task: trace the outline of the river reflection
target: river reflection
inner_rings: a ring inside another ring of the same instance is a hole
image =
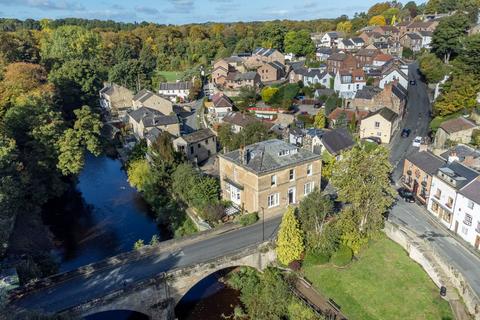
[[[44,216],[54,235],[58,249],[56,253],[60,259],[60,271],[67,271],[132,249],[134,242],[142,238],[147,244],[154,234],[158,234],[163,241],[167,233],[157,225],[149,208],[135,189],[129,186],[126,175],[119,160],[103,156],[98,158],[88,154],[84,168],[80,175],[76,190],[72,190],[60,199],[51,202],[47,205]]]

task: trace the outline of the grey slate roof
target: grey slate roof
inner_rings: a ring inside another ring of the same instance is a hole
[[[167,125],[179,123],[179,119],[178,119],[177,115],[165,115],[157,110],[146,107],[141,107],[128,113],[130,117],[132,117],[138,124],[141,120],[145,127],[152,127],[160,125]]]
[[[259,142],[245,147],[244,158],[243,158],[240,150],[233,151],[220,156],[258,175],[274,171],[309,161],[320,159],[322,157],[305,149],[297,147],[293,145],[277,139],[272,139],[265,141]]]
[[[402,85],[398,84],[394,84],[392,87],[392,93],[397,96],[400,100],[404,100],[407,98],[408,92]]]
[[[330,154],[334,155],[338,155],[342,151],[354,147],[355,143],[351,135],[346,128],[339,128],[329,131],[325,132],[322,137],[322,142],[323,144]]]
[[[188,143],[194,143],[202,141],[211,137],[215,136],[215,134],[209,129],[201,129],[188,134],[180,136]]]
[[[254,80],[257,75],[257,72],[255,71],[248,71],[250,72],[240,73],[236,75],[235,80],[239,81],[244,80]]]
[[[480,180],[477,178],[461,189],[459,193],[478,204],[480,204]]]
[[[406,36],[407,36],[411,39],[416,40],[422,40],[422,38],[419,34],[415,33],[407,33]]]
[[[145,139],[151,142],[152,143],[154,143],[160,135],[162,131],[159,129],[155,127],[154,127],[145,134]]]
[[[360,37],[353,37],[352,39],[351,37],[351,41],[355,44],[358,45],[363,44],[365,43],[363,39]]]
[[[456,181],[456,189],[458,190],[462,188],[475,179],[479,176],[479,173],[463,165],[456,161],[454,161],[440,168],[439,167],[439,172],[446,174],[450,178]]]
[[[188,90],[192,87],[192,83],[189,81],[181,81],[177,82],[174,82],[160,83],[160,90]]]
[[[433,176],[438,170],[438,169],[446,164],[446,160],[442,159],[427,151],[423,151],[421,152],[416,152],[412,154],[408,155],[406,159],[428,174]]]
[[[399,115],[390,109],[385,107],[384,107],[372,113],[368,116],[366,118],[370,117],[374,115],[378,114],[384,118],[386,120],[390,122],[394,121],[398,116]]]
[[[474,158],[474,159],[479,158],[480,158],[480,150],[476,149],[474,149],[466,145],[460,144],[458,144],[449,150],[441,154],[440,157],[445,158],[443,159],[448,159],[452,151],[454,151],[457,157],[462,161],[464,161],[467,156],[470,156]]]
[[[253,52],[253,54],[258,55],[266,56],[267,57],[271,55],[276,51],[277,51],[276,49],[258,48],[256,48]]]
[[[383,90],[378,87],[370,86],[366,86],[356,92],[355,97],[355,98],[360,99],[365,99],[369,100],[373,99],[376,95],[382,92],[382,91]]]

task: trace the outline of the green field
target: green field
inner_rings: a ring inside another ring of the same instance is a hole
[[[166,78],[167,82],[174,82],[179,79],[182,74],[182,72],[178,71],[160,71],[158,73]]]
[[[321,293],[333,299],[340,305],[342,310],[350,320],[402,320],[407,319],[411,320],[422,319],[443,320],[454,319],[448,302],[440,298],[438,289],[421,267],[409,258],[403,248],[387,238],[383,238],[372,242],[361,253],[358,261],[354,261],[346,268],[340,269],[328,264],[319,266],[305,267],[305,275]]]

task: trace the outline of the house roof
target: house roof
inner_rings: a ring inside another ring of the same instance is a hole
[[[268,64],[279,71],[283,72],[285,67],[283,64],[277,61],[272,61],[274,62],[269,62]]]
[[[304,162],[316,160],[322,157],[303,148],[299,148],[293,145],[277,139],[273,139],[246,146],[243,152],[241,150],[237,150],[221,155],[220,156],[258,175],[297,165]]]
[[[457,144],[449,150],[441,154],[440,157],[445,158],[443,159],[448,159],[452,152],[454,152],[459,159],[463,162],[464,161],[466,157],[471,157],[474,159],[480,159],[480,150],[472,148],[472,147],[462,144]]]
[[[160,135],[162,131],[159,129],[155,127],[154,127],[145,134],[145,139],[151,142],[152,143],[154,143]]]
[[[129,95],[133,97],[133,92],[125,87],[112,83],[111,85],[107,85],[103,88],[100,91],[100,93],[108,96],[119,95]]]
[[[247,71],[249,72],[241,73],[237,74],[235,78],[235,80],[239,81],[246,80],[254,80],[257,75],[257,72],[255,71]]]
[[[369,111],[358,110],[346,109],[339,107],[338,107],[332,111],[328,116],[328,119],[333,120],[337,120],[343,112],[345,114],[346,118],[347,121],[351,121],[355,115],[356,120],[358,121],[366,117],[369,113]]]
[[[380,53],[378,54],[374,57],[375,62],[376,61],[382,61],[386,62],[392,60],[393,58],[393,56],[387,54],[381,53]]]
[[[214,94],[211,99],[214,105],[214,107],[233,107],[233,103],[229,97],[224,94],[220,92]]]
[[[356,92],[355,97],[355,98],[360,99],[365,99],[369,100],[373,99],[376,95],[382,92],[383,90],[378,87],[370,86],[364,86],[364,87]]]
[[[353,43],[357,45],[363,44],[366,42],[360,37],[354,37],[350,39]]]
[[[128,111],[128,115],[137,123],[142,122],[145,127],[152,127],[179,123],[179,120],[176,114],[174,115],[165,115],[157,110],[146,107],[141,107],[137,109],[129,112]]]
[[[362,48],[357,51],[355,55],[358,56],[364,56],[371,57],[375,56],[378,52],[378,50],[374,49],[370,49]]]
[[[467,167],[456,161],[453,161],[445,166],[439,167],[439,172],[441,172],[456,182],[456,189],[461,189],[473,180],[479,176],[479,173]]]
[[[416,152],[407,156],[406,159],[425,172],[430,175],[435,175],[438,169],[446,164],[446,161],[428,151],[423,151],[421,152]]]
[[[253,116],[248,114],[237,112],[230,112],[223,117],[223,122],[225,122],[242,127],[244,127],[249,124],[262,121]]]
[[[431,31],[420,31],[418,32],[421,36],[426,37],[431,37],[433,36],[433,32]]]
[[[392,86],[392,93],[397,96],[400,100],[404,100],[406,99],[408,95],[408,91],[401,85],[398,83],[394,83]]]
[[[351,135],[346,128],[339,128],[329,131],[325,132],[322,138],[322,142],[325,147],[330,154],[334,155],[338,155],[342,151],[354,147],[355,143]]]
[[[301,69],[305,67],[305,61],[298,61],[294,62],[291,62],[287,64],[291,67],[291,69],[295,71]]]
[[[333,49],[329,47],[321,47],[317,48],[316,52],[318,53],[330,55],[333,53]]]
[[[407,36],[411,39],[416,40],[422,40],[422,37],[417,33],[407,33],[406,36]]]
[[[189,134],[183,135],[179,138],[177,139],[182,139],[188,143],[196,143],[207,139],[211,137],[214,137],[215,135],[212,130],[208,129],[202,129],[193,132]]]
[[[476,179],[472,181],[461,189],[459,193],[461,194],[472,201],[478,204],[480,204],[480,179],[477,177]]]
[[[448,120],[444,122],[440,125],[440,129],[441,128],[448,133],[453,133],[465,130],[471,129],[476,127],[476,125],[472,122],[462,117],[459,117],[459,118]]]
[[[347,55],[345,53],[335,52],[337,53],[333,53],[329,56],[328,60],[338,61],[342,61],[346,59]]]
[[[268,57],[269,56],[273,54],[273,53],[279,51],[275,49],[260,48],[256,48],[253,52],[254,55],[259,55]]]
[[[160,83],[160,90],[189,90],[192,86],[192,82],[190,81],[181,81],[177,82],[174,82]]]
[[[352,39],[347,39],[340,41],[342,42],[344,46],[349,47],[347,46],[352,46],[356,45],[350,40]]]
[[[390,122],[394,121],[398,116],[399,115],[390,109],[385,107],[382,108],[370,114],[367,118],[373,116],[377,114],[381,116],[386,120]]]

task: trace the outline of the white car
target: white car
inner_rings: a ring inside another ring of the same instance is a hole
[[[422,142],[422,137],[416,136],[412,143],[413,148],[414,147],[420,147],[420,146]]]

